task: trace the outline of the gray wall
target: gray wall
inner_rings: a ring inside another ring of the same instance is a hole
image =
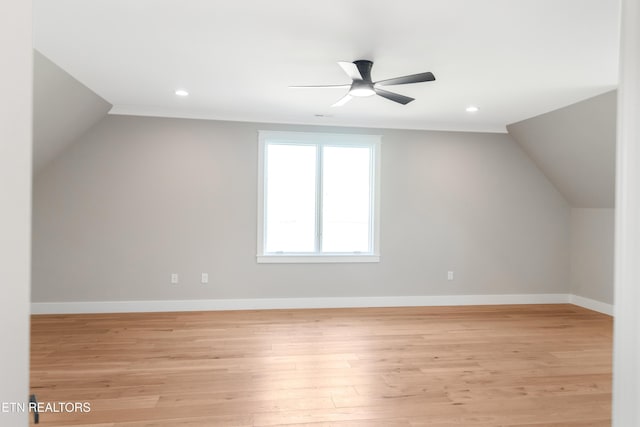
[[[571,289],[574,294],[609,304],[613,303],[613,266],[615,157],[616,135],[616,92],[614,91],[508,126],[509,133],[556,186],[572,206],[571,225]]]
[[[34,189],[33,302],[227,298],[532,293],[565,293],[569,291],[569,232],[570,208],[563,197],[508,135],[386,130],[361,130],[191,120],[108,116],[37,174]],[[276,265],[256,263],[257,133],[259,129],[378,133],[383,135],[382,159],[381,262],[377,264]],[[169,285],[169,274],[180,273],[180,286]],[[199,284],[200,272],[210,272],[210,285]],[[446,270],[456,271],[456,281],[446,281]]]
[[[572,207],[591,208],[614,208],[616,127],[616,92],[612,91],[554,111],[507,126],[509,133],[524,149],[567,199]]]
[[[34,50],[34,74],[33,78],[34,94],[33,116],[34,124],[34,172],[36,173],[47,163],[59,154],[92,126],[103,118],[111,108],[110,104],[85,86],[40,53]]]
[[[614,252],[614,223],[615,211],[611,209],[592,209],[572,208],[571,213],[571,290],[573,294],[603,302],[613,305],[613,284],[614,274],[613,270]]]
[[[25,402],[28,398],[29,358],[29,288],[31,171],[32,67],[32,27],[31,2],[20,0],[7,0],[0,5],[0,67],[2,74],[0,81],[0,171],[0,334],[2,340],[0,355],[0,402]],[[0,426],[28,426],[27,413],[0,413]]]

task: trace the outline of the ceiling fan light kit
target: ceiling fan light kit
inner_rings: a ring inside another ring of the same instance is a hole
[[[413,98],[382,89],[381,86],[389,86],[434,81],[435,77],[431,72],[427,72],[399,77],[373,82],[371,76],[371,70],[374,62],[367,60],[359,60],[352,62],[338,62],[338,64],[343,70],[352,80],[351,85],[332,85],[310,86],[290,86],[290,88],[349,88],[348,93],[331,107],[338,107],[343,105],[350,101],[353,97],[366,97],[378,95],[400,104],[405,105],[414,100]]]

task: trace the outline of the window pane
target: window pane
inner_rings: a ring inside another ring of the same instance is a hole
[[[370,148],[364,147],[323,147],[323,221],[322,252],[370,252],[369,234],[370,225]]]
[[[315,252],[316,194],[316,146],[268,144],[267,150],[266,229],[266,252]]]

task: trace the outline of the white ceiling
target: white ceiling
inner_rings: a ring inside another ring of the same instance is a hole
[[[35,48],[113,105],[113,113],[255,121],[421,129],[437,129],[505,132],[504,126],[610,90],[617,85],[619,0],[323,0],[319,1],[283,0],[260,1],[256,0],[34,0]],[[350,82],[335,61],[374,60],[373,80],[432,70],[437,81],[391,88],[417,100],[404,107],[379,97],[356,99],[341,108],[330,108],[346,91],[338,89],[314,90],[287,89],[288,85],[341,84]],[[174,90],[182,87],[192,94],[186,98],[175,97]],[[470,103],[481,107],[479,112],[472,115],[463,111]]]

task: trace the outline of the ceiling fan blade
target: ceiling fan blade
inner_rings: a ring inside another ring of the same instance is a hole
[[[336,88],[347,89],[351,87],[351,85],[347,84],[345,85],[320,85],[300,86],[288,86],[288,88],[295,89],[315,89],[332,88]]]
[[[394,78],[383,80],[376,82],[375,81],[375,85],[380,85],[384,86],[389,85],[395,85],[417,83],[421,82],[434,81],[436,77],[430,72],[424,72],[426,73],[421,73]]]
[[[341,61],[337,63],[351,79],[356,81],[363,80],[363,77],[360,72],[356,64],[349,62]]]
[[[338,101],[331,106],[334,107],[338,107],[343,105],[350,101],[352,98],[352,96],[348,94],[346,95]]]
[[[414,98],[409,97],[399,94],[392,92],[387,91],[373,87],[376,94],[381,96],[392,101],[405,105],[414,100]]]

